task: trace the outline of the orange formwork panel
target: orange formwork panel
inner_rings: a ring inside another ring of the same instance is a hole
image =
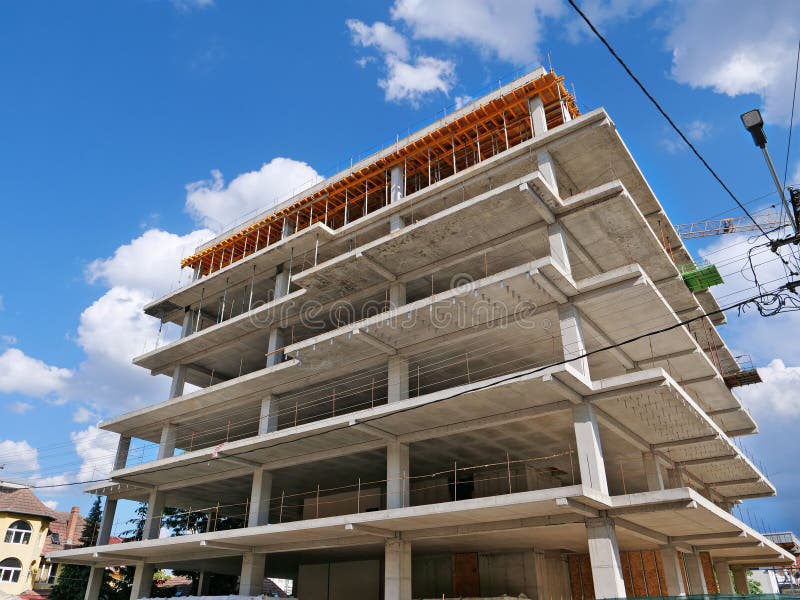
[[[389,172],[392,167],[402,164],[404,171],[405,196],[533,137],[527,100],[538,94],[543,100],[548,129],[563,124],[565,109],[572,118],[579,115],[575,100],[563,84],[563,78],[551,71],[503,94],[399,147],[390,150],[371,163],[330,182],[302,198],[183,260],[181,266],[195,269],[197,278],[208,275],[280,240],[285,226],[296,232],[318,222],[335,229],[364,216],[389,202]]]

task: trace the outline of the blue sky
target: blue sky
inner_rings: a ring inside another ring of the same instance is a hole
[[[459,103],[540,64],[551,64],[575,89],[581,111],[605,106],[674,223],[740,213],[606,52],[560,0],[317,2],[306,6],[241,0],[144,0],[76,3],[6,2],[0,5],[1,232],[0,327],[0,475],[48,485],[80,481],[107,471],[113,441],[96,430],[97,420],[166,398],[166,383],[132,367],[129,360],[155,342],[158,325],[140,314],[143,303],[179,282],[178,258],[228,223],[379,145],[405,134]],[[581,4],[741,199],[756,211],[778,200],[760,155],[739,123],[739,113],[757,106],[764,108],[772,156],[783,173],[800,14],[792,0],[764,4],[735,0],[680,1],[591,0]],[[743,440],[779,488],[780,497],[745,504],[769,528],[800,530],[793,500],[799,490],[790,443],[799,424],[800,354],[795,344],[800,319],[788,314],[770,319],[731,316],[723,332],[732,349],[752,355],[767,381],[740,394],[760,424],[762,435]],[[730,236],[689,246],[723,265],[725,299],[742,298],[753,289],[738,273],[749,244],[746,236]],[[76,486],[40,489],[40,496],[64,510],[76,503],[85,509],[91,500]],[[789,183],[800,180],[800,138],[789,159]],[[774,261],[763,266],[762,279],[776,274]]]

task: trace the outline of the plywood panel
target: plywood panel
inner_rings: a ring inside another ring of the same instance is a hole
[[[465,596],[470,597],[481,596],[478,563],[478,557],[477,553],[461,553],[453,555],[453,594],[456,596]]]

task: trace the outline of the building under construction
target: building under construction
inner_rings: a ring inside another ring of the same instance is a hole
[[[526,597],[592,599],[747,591],[745,568],[792,563],[793,556],[731,514],[735,503],[776,494],[773,486],[732,440],[756,432],[756,425],[731,390],[741,370],[716,330],[725,320],[708,286],[715,282],[713,266],[695,266],[652,191],[603,108],[581,115],[559,76],[538,68],[200,247],[182,265],[194,272],[193,282],[145,306],[146,314],[181,327],[181,337],[133,360],[137,365],[173,379],[168,398],[101,424],[121,437],[110,479],[87,490],[107,497],[98,546],[52,553],[51,560],[92,565],[86,600],[97,600],[105,566],[136,566],[132,598],[148,597],[154,569],[171,568],[198,572],[201,595],[216,574],[236,575],[240,596],[261,594],[264,576],[294,580],[294,594],[303,600]],[[114,520],[119,499],[148,503],[141,539],[108,546],[109,536],[129,526]],[[187,521],[181,535],[159,538],[166,515]]]

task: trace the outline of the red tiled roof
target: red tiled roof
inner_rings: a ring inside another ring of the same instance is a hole
[[[42,503],[29,488],[20,488],[16,489],[10,488],[0,487],[0,512],[9,512],[24,515],[29,515],[48,518],[49,519],[56,519],[55,512]]]
[[[85,520],[82,516],[77,515],[78,521],[75,528],[76,536],[71,545],[67,546],[67,533],[69,520],[71,516],[72,512],[59,512],[53,511],[55,519],[49,526],[49,530],[42,552],[44,554],[55,551],[82,546],[79,540],[80,533],[84,530]],[[59,544],[53,543],[52,536],[55,532],[59,538]]]

